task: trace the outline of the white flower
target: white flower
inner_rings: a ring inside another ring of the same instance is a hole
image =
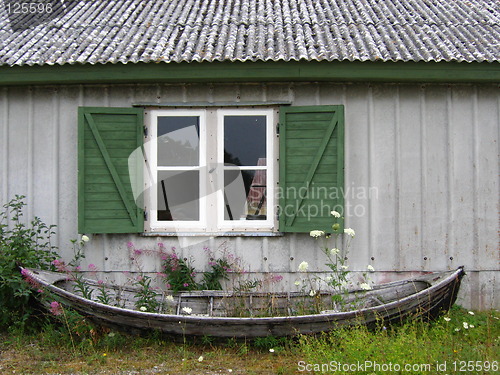
[[[355,235],[355,231],[351,228],[345,228],[344,231],[344,233],[352,237],[356,236]]]
[[[360,286],[361,289],[366,290],[370,290],[372,289],[370,285],[367,283],[361,283]]]
[[[447,317],[444,317],[443,319],[448,322],[451,321],[451,318]]]
[[[144,311],[142,312],[147,311],[147,308],[145,306],[141,306],[140,309],[140,311]]]
[[[332,214],[335,218],[339,218],[341,217],[340,213],[334,210],[332,211],[331,212],[331,216]]]
[[[304,261],[300,263],[298,269],[299,272],[306,272],[308,268],[308,266],[309,266],[307,262]]]
[[[200,356],[198,359],[199,362],[202,362],[204,358],[203,356]]]
[[[470,328],[474,328],[475,326],[471,324],[469,326]]]
[[[302,283],[298,280],[297,281],[296,280],[294,284],[297,286],[298,286]]]
[[[331,276],[327,276],[325,279],[326,282],[330,282],[333,278]]]
[[[472,311],[468,311],[468,314],[473,315],[474,315],[476,314]]]
[[[83,242],[88,242],[90,240],[88,236],[87,235],[83,235],[81,239]]]
[[[172,302],[174,301],[174,297],[172,295],[168,295],[166,298],[166,299],[168,302]]]
[[[318,230],[314,230],[310,231],[310,236],[315,238],[323,236],[325,233],[324,231]]]
[[[460,328],[455,328],[456,333],[457,332],[460,331]]]
[[[269,352],[274,353],[275,351],[272,347],[270,350],[269,348]]]
[[[339,267],[343,270],[347,270],[349,266],[347,265],[342,265]]]
[[[184,307],[183,306],[182,311],[187,314],[191,314],[192,310],[192,308],[188,307]]]
[[[463,322],[463,327],[464,329],[468,329],[469,327],[468,323],[467,322]]]
[[[367,268],[368,271],[373,272],[375,271],[374,267],[372,265],[368,265]]]
[[[336,248],[332,248],[330,252],[330,253],[333,257],[333,255],[338,255],[340,253],[340,249]]]
[[[316,292],[313,290],[311,290],[309,294],[312,298],[313,297],[316,295]]]

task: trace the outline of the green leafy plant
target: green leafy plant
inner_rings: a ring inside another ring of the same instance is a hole
[[[40,218],[36,217],[27,225],[23,220],[23,210],[26,205],[24,202],[25,196],[18,195],[3,206],[3,210],[0,214],[0,329],[15,325],[26,326],[36,321],[31,318],[35,312],[32,296],[35,291],[23,278],[20,272],[20,267],[25,267],[45,269],[52,269],[52,261],[57,258],[56,247],[51,244],[51,236],[55,234],[55,225],[47,225]]]
[[[235,265],[235,261],[234,256],[223,251],[222,257],[216,259],[216,255],[207,247],[203,248],[207,253],[210,259],[209,263],[210,269],[209,271],[203,273],[203,279],[201,285],[201,289],[212,290],[222,290],[223,288],[221,282],[223,280],[229,280],[229,273],[233,271],[233,266]]]
[[[113,301],[113,297],[104,284],[103,280],[99,280],[97,290],[99,294],[96,297],[97,301],[104,304],[111,305],[112,301]]]
[[[136,298],[135,305],[138,310],[146,312],[156,312],[160,306],[160,303],[157,299],[158,293],[152,288],[151,283],[152,279],[148,276],[142,276],[142,275],[137,278],[136,284],[139,288],[135,295]]]
[[[163,272],[165,275],[167,286],[170,289],[174,292],[196,290],[200,288],[195,279],[196,272],[189,259],[184,259],[179,257],[174,248],[172,248],[172,251],[162,255],[162,262]]]

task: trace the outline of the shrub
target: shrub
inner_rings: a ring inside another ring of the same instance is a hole
[[[3,210],[0,214],[0,330],[14,325],[24,327],[28,324],[36,323],[30,318],[35,312],[32,299],[34,291],[22,277],[19,266],[45,269],[50,269],[52,260],[56,259],[55,246],[52,246],[50,239],[54,232],[55,225],[47,225],[36,216],[29,225],[24,224],[22,220],[25,197],[17,195],[3,206]]]

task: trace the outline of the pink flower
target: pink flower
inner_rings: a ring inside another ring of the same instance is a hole
[[[140,255],[142,254],[142,250],[140,249],[134,249],[134,254],[136,255]]]
[[[280,282],[283,278],[283,276],[281,275],[273,275],[271,278],[271,282],[275,283]]]
[[[135,246],[134,245],[130,240],[128,243],[127,241],[127,247],[131,248]]]
[[[28,270],[23,268],[21,272],[22,276],[26,279],[25,280],[32,288],[37,289],[40,287],[39,283],[31,276]]]
[[[188,287],[189,285],[189,283],[184,283],[183,285],[184,287]]]
[[[56,259],[52,261],[52,263],[59,272],[67,272],[67,267],[63,260]]]
[[[50,311],[53,315],[57,316],[62,314],[63,312],[63,310],[61,304],[55,301],[54,301],[50,303]]]
[[[88,266],[88,270],[91,271],[95,272],[96,270],[97,272],[97,266],[96,268],[95,264],[89,264]]]

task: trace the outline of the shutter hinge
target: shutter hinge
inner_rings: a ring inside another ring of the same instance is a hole
[[[279,137],[280,131],[279,133],[280,127],[280,126],[279,122],[276,126],[276,133]]]
[[[143,130],[144,136],[147,137],[148,135],[148,129],[145,125],[143,128]]]
[[[147,218],[148,214],[147,216],[147,211],[144,211],[144,220],[147,221],[148,220]]]

